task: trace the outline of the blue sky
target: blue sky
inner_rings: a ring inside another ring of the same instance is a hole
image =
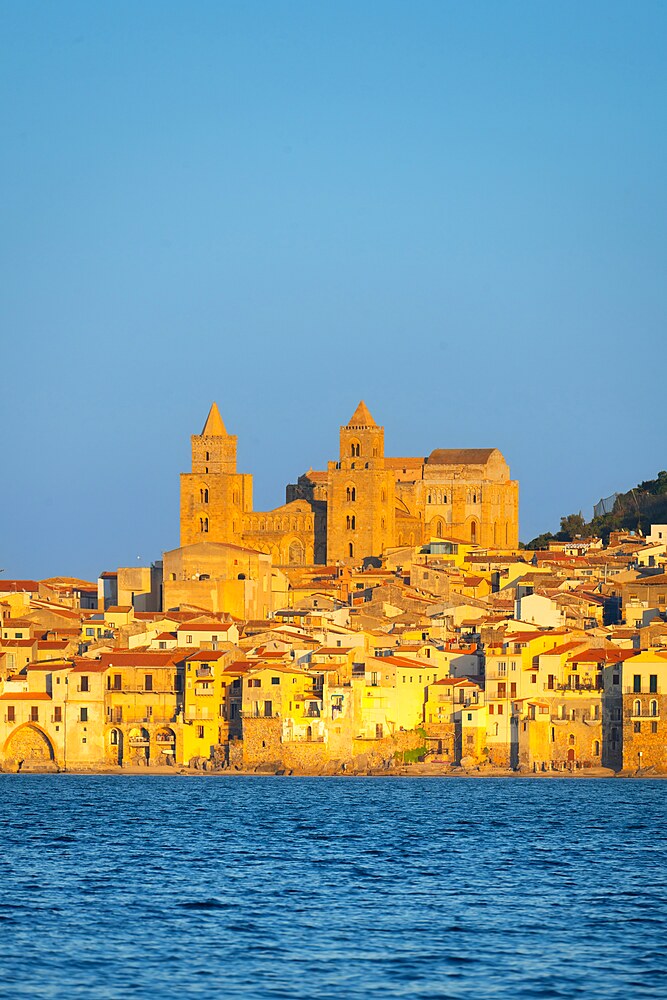
[[[189,434],[199,432],[214,398],[230,430],[239,436],[239,468],[254,473],[257,510],[283,503],[285,483],[337,456],[338,432],[362,396],[385,431],[388,454],[426,454],[436,447],[499,447],[521,485],[521,538],[557,528],[559,517],[652,476],[667,463],[659,416],[663,399],[667,256],[667,7],[664,3],[374,2],[32,2],[0,2],[0,295],[3,465],[1,565],[7,576],[82,575],[156,558],[178,543],[178,473],[189,468]]]

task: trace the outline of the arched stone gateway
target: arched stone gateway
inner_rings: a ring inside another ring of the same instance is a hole
[[[7,764],[19,770],[28,770],[34,768],[56,768],[53,747],[49,739],[43,731],[34,725],[27,724],[20,727],[11,734],[5,745],[4,757]]]
[[[157,762],[161,764],[172,765],[175,763],[176,737],[174,730],[169,727],[162,727],[155,733],[155,741],[159,756]]]
[[[135,764],[148,764],[150,757],[150,736],[148,730],[142,727],[134,727],[129,731],[128,738],[129,752],[131,756],[131,762]]]

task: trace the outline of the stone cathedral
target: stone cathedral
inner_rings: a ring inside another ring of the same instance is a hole
[[[321,471],[310,470],[286,488],[286,504],[265,512],[253,511],[252,474],[237,472],[237,438],[226,430],[217,405],[213,403],[201,434],[192,436],[192,472],[181,474],[180,546],[204,542],[231,543],[272,555],[273,565],[330,564],[338,562],[356,565],[399,547],[421,545],[433,539],[455,540],[499,551],[518,547],[518,482],[510,479],[509,467],[498,449],[436,449],[425,457],[386,457],[383,427],[377,425],[362,400],[347,424],[340,428],[340,456]]]

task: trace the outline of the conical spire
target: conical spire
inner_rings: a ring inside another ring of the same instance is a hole
[[[216,402],[213,402],[209,411],[207,419],[202,432],[201,436],[226,436],[227,433],[219,411]]]
[[[361,400],[349,421],[347,426],[377,426],[364,401]]]

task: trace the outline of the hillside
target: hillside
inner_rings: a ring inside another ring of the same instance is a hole
[[[667,471],[660,471],[655,479],[645,481],[624,493],[617,494],[610,512],[593,517],[590,521],[586,521],[581,513],[565,515],[561,518],[560,531],[556,533],[546,532],[526,543],[524,547],[528,549],[547,549],[549,541],[570,541],[576,537],[601,537],[606,545],[611,531],[622,530],[631,530],[643,533],[649,530],[651,524],[660,523],[667,523]]]

